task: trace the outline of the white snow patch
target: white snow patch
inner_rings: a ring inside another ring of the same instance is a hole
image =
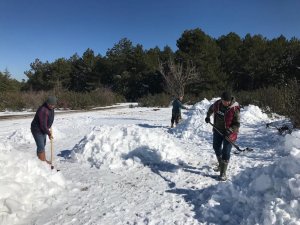
[[[82,141],[74,147],[77,159],[81,161],[87,161],[98,168],[102,165],[108,166],[110,168],[119,168],[123,166],[132,166],[136,163],[150,164],[166,161],[177,163],[185,157],[183,151],[170,139],[169,135],[159,130],[153,131],[152,130],[134,125],[125,127],[121,126],[109,126],[95,127],[91,133],[84,137]]]

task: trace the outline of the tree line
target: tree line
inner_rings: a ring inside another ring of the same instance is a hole
[[[60,58],[52,62],[43,62],[37,59],[30,64],[30,71],[24,71],[29,80],[20,82],[11,79],[9,71],[0,72],[0,92],[9,90],[32,91],[40,91],[63,90],[78,93],[89,93],[103,88],[108,89],[129,101],[135,101],[146,96],[165,93],[174,94],[168,87],[162,68],[172,71],[176,66],[181,69],[182,73],[192,69],[193,75],[189,82],[185,83],[184,94],[196,97],[217,95],[223,90],[230,90],[236,93],[252,93],[259,90],[271,88],[286,89],[288,85],[298,83],[300,78],[300,40],[295,37],[289,40],[282,35],[270,40],[260,35],[253,35],[247,34],[243,38],[232,32],[216,39],[211,37],[198,28],[184,31],[176,42],[177,50],[173,51],[168,45],[161,49],[157,47],[146,49],[140,44],[135,45],[127,38],[122,39],[106,52],[104,56],[95,53],[92,49],[88,49],[80,56],[76,53],[69,58]]]

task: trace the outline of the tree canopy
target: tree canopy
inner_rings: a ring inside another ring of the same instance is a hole
[[[293,79],[300,80],[300,42],[298,38],[287,39],[282,35],[276,38],[269,40],[261,35],[248,35],[241,37],[235,33],[231,32],[216,39],[211,37],[199,28],[184,31],[177,41],[177,50],[173,51],[169,46],[165,46],[161,49],[156,46],[147,50],[140,44],[134,44],[127,38],[122,39],[108,50],[104,56],[97,54],[89,48],[80,56],[76,53],[69,58],[59,58],[51,62],[43,62],[37,58],[30,66],[30,70],[24,72],[29,79],[21,83],[11,78],[9,71],[0,72],[0,91],[13,90],[32,90],[36,91],[43,90],[66,90],[85,93],[102,88],[108,88],[130,100],[135,100],[146,95],[167,92],[167,84],[159,66],[159,62],[167,63],[172,62],[175,67],[188,68],[188,64],[195,66],[195,77],[192,82],[187,83],[184,91],[189,94],[196,95],[200,93],[209,91],[215,93],[226,88],[235,91],[249,91],[272,86],[279,86]]]

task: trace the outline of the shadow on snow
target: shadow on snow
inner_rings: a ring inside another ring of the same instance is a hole
[[[177,169],[181,168],[181,166],[172,164],[172,163],[165,161],[163,161],[160,154],[155,150],[150,149],[146,146],[142,146],[132,151],[126,155],[122,156],[125,160],[129,159],[133,159],[135,161],[141,162],[144,166],[149,167],[153,173],[157,174],[159,176],[165,181],[166,181],[170,189],[175,187],[175,183],[162,174],[162,172],[167,172],[172,173],[177,171]]]

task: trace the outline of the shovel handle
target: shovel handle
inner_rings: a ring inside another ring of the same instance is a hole
[[[50,139],[51,153],[51,158],[50,163],[51,161],[51,169],[53,169],[54,168],[52,163],[53,161],[53,141],[52,136],[53,138],[52,128],[50,128],[51,138]]]
[[[218,130],[215,126],[215,125],[210,122],[209,122],[217,132],[221,135],[225,137],[226,140],[234,146],[237,150],[243,152],[241,151],[246,151],[241,149],[240,150],[239,146],[234,143],[228,136],[224,136],[225,135],[223,133]]]

